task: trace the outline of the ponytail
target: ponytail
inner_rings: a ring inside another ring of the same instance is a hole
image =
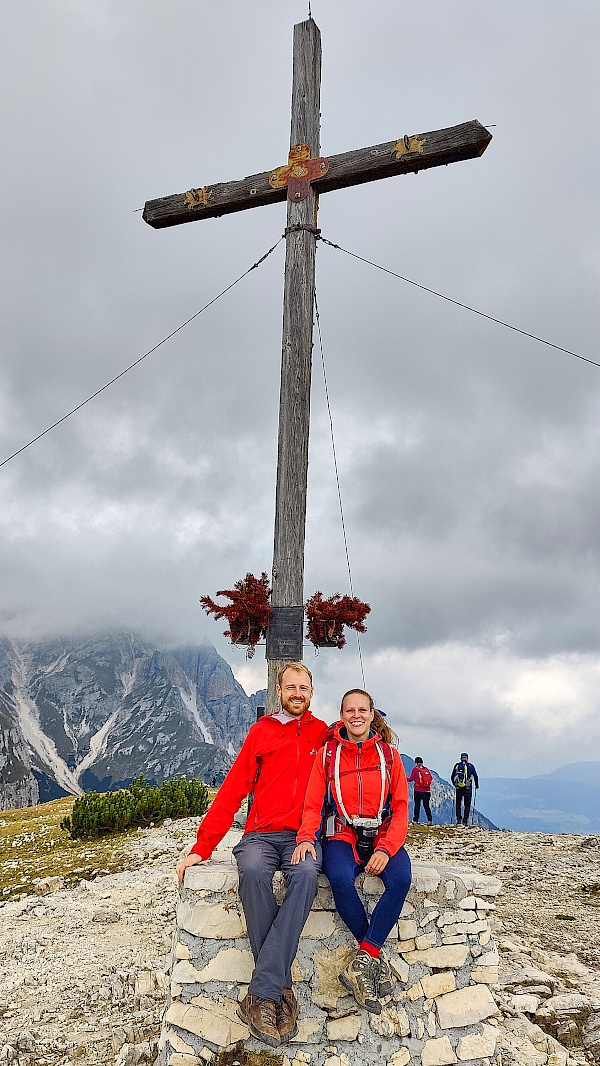
[[[374,716],[372,726],[380,735],[383,741],[391,745],[394,745],[394,739],[398,739],[382,717],[378,710],[374,708]]]

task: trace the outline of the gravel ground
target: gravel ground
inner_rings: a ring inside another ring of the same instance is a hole
[[[0,1048],[14,1048],[16,1058],[4,1057],[20,1066],[62,1066],[80,1060],[87,1066],[120,1066],[153,1061],[165,997],[166,969],[173,930],[177,888],[174,865],[185,844],[193,840],[197,821],[190,818],[128,836],[121,871],[68,882],[67,887],[42,895],[26,894],[0,905]],[[600,839],[467,829],[410,827],[408,847],[414,860],[461,862],[500,877],[506,889],[497,900],[497,930],[541,950],[566,955],[573,952],[600,977]]]

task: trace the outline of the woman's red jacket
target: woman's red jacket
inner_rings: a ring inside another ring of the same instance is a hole
[[[374,817],[379,813],[381,793],[381,764],[375,742],[382,740],[378,733],[360,744],[351,742],[341,736],[342,722],[335,727],[334,736],[342,748],[340,758],[340,784],[344,806],[349,816]],[[405,842],[408,824],[408,790],[405,771],[400,757],[396,749],[392,749],[391,783],[389,787],[391,818],[384,823],[375,841],[375,849],[394,855]],[[308,783],[301,825],[297,835],[297,843],[307,841],[314,843],[322,823],[322,813],[326,790],[324,746],[316,756]],[[356,832],[336,817],[334,839],[345,841],[355,846]],[[341,813],[333,780],[332,793],[338,813]]]
[[[199,828],[196,842],[190,851],[207,860],[230,827],[243,799],[252,791],[254,796],[245,827],[245,833],[253,831],[267,833],[286,830],[297,831],[302,817],[302,806],[310,773],[317,751],[322,744],[327,730],[326,724],[307,711],[300,718],[285,724],[268,715],[261,718],[250,729],[240,751]]]

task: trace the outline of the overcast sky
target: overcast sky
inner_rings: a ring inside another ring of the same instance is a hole
[[[373,607],[362,643],[366,684],[400,735],[401,749],[446,774],[464,749],[484,775],[534,774],[579,759],[598,758],[598,368],[528,339],[321,245],[317,257],[317,287],[354,588]],[[243,272],[279,238],[285,225],[285,204],[156,232],[140,218],[145,200],[274,168],[287,162],[293,23],[307,17],[306,1],[170,0],[10,0],[4,6],[0,65],[3,174],[1,293],[0,445],[5,458],[143,354]],[[483,158],[323,195],[318,220],[325,237],[428,287],[594,360],[598,358],[598,9],[595,0],[313,0],[312,13],[323,34],[322,154],[333,154],[478,118],[494,135]],[[259,269],[91,404],[1,469],[2,633],[24,638],[124,625],[174,641],[213,641],[249,692],[266,683],[262,649],[248,665],[200,609],[197,598],[271,566],[284,244]],[[348,590],[322,373],[315,347],[305,579],[305,594]],[[315,675],[315,712],[329,718],[342,691],[362,680],[353,636],[344,651],[305,652]]]

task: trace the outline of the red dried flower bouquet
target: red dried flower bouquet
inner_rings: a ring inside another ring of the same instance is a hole
[[[341,649],[346,643],[344,632],[344,625],[354,629],[358,632],[365,632],[364,619],[371,610],[370,605],[354,597],[337,593],[324,600],[321,592],[317,591],[304,603],[308,624],[306,637],[317,647],[336,647]]]
[[[222,606],[207,596],[201,596],[200,602],[204,610],[209,614],[214,615],[216,619],[226,618],[230,628],[224,631],[224,636],[229,637],[233,644],[256,645],[260,639],[265,637],[272,611],[269,601],[271,591],[267,574],[263,572],[259,578],[248,572],[244,578],[236,582],[233,589],[217,591],[216,596],[227,596],[232,602]]]

